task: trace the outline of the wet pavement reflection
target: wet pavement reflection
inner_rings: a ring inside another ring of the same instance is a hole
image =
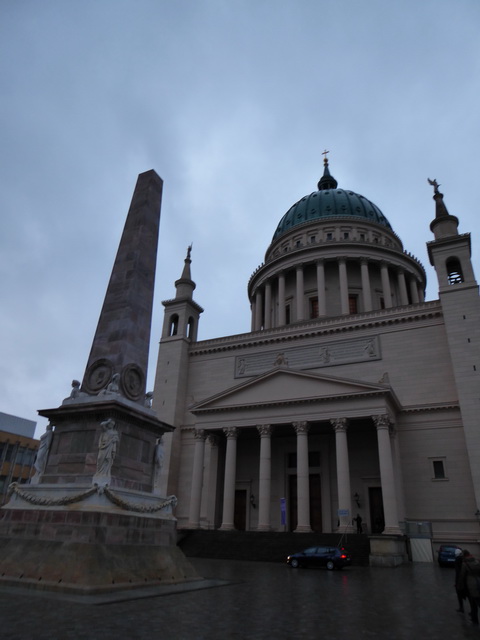
[[[158,637],[175,640],[278,639],[351,639],[358,638],[395,640],[480,638],[480,630],[470,622],[468,614],[457,614],[453,570],[426,563],[409,564],[392,569],[353,566],[340,571],[329,571],[325,569],[294,569],[282,564],[198,559],[192,559],[193,563],[201,576],[228,581],[225,585],[159,596],[137,597],[132,600],[107,604],[90,604],[69,601],[61,597],[2,588],[0,600],[1,637],[6,640],[31,638],[35,640],[113,638],[141,639]]]

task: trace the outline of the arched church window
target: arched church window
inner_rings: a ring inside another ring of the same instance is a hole
[[[193,317],[189,317],[188,323],[187,326],[187,338],[192,338],[193,336],[195,323]]]
[[[446,264],[447,272],[447,276],[449,284],[458,284],[464,282],[463,274],[459,260],[456,258],[449,258]]]
[[[179,318],[177,314],[174,314],[170,319],[170,323],[169,328],[168,335],[171,336],[177,335],[178,331],[178,326]]]

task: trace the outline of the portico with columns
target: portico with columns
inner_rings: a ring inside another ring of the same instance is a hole
[[[398,403],[393,393],[384,385],[371,385],[294,372],[280,368],[191,408],[197,420],[196,427],[188,430],[193,437],[194,445],[188,527],[275,531],[320,532],[353,532],[352,520],[361,509],[366,531],[400,533],[400,512],[398,495],[402,488],[396,485],[397,470],[390,440],[394,414],[398,409]],[[248,407],[241,403],[246,392],[263,397],[263,403]],[[286,390],[284,401],[272,408],[272,392],[280,386]],[[315,392],[316,400],[303,407],[298,395]],[[381,494],[383,504],[370,504],[371,490]],[[259,424],[251,424],[247,415],[254,410]],[[217,477],[213,496],[208,477]],[[281,498],[286,502],[285,517],[281,513]],[[322,389],[327,391],[328,396],[322,398]],[[337,397],[332,401],[333,386]],[[212,513],[211,503],[217,505]],[[212,458],[212,448],[217,450]]]

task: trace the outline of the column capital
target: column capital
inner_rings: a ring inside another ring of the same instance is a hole
[[[209,434],[207,437],[207,441],[210,446],[213,447],[217,447],[218,445],[218,436],[213,434]]]
[[[307,421],[298,421],[300,422],[296,422],[292,423],[293,428],[294,428],[297,435],[302,434],[307,434],[310,428],[310,426]]]
[[[335,418],[330,420],[330,422],[333,427],[335,432],[346,432],[346,431],[348,427],[348,419],[346,418]]]
[[[239,435],[239,429],[236,427],[226,427],[228,428],[223,428],[223,431],[227,439],[237,439]]]
[[[366,257],[361,257],[360,260],[359,259],[361,265],[368,265],[374,261],[370,258]]]
[[[383,414],[379,415],[375,415],[371,417],[374,423],[377,430],[384,429],[390,430],[391,426],[392,426],[392,422],[388,414]]]
[[[203,429],[195,429],[194,432],[194,438],[200,440],[205,440],[207,436],[205,430]]]
[[[273,426],[269,424],[264,424],[266,425],[256,425],[257,430],[260,435],[260,437],[264,437],[271,436],[273,432]]]

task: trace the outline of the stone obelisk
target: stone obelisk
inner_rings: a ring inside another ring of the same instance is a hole
[[[105,388],[115,373],[119,375],[119,383],[124,396],[136,402],[144,400],[150,337],[161,200],[163,182],[154,171],[148,171],[139,176],[130,207],[101,312],[82,384],[82,390],[93,395]]]
[[[10,502],[0,510],[0,583],[18,584],[85,593],[197,579],[195,572],[176,545],[175,496],[161,497],[158,484],[162,453],[162,435],[174,429],[159,420],[152,408],[146,385],[162,189],[162,179],[152,170],[139,175],[107,290],[82,383],[74,379],[70,395],[59,407],[38,411],[50,421],[35,464],[36,471],[29,485],[10,485]]]

